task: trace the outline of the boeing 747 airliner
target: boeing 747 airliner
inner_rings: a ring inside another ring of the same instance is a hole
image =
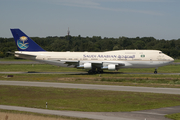
[[[11,29],[12,34],[14,38],[16,44],[19,51],[15,51],[15,56],[21,58],[33,60],[46,63],[49,64],[66,67],[74,67],[80,69],[84,69],[88,70],[88,73],[102,73],[104,69],[105,70],[109,70],[111,71],[118,70],[122,68],[155,68],[154,74],[158,73],[157,72],[157,68],[171,63],[175,60],[174,59],[158,50],[119,50],[115,51],[97,52],[50,52],[46,51],[43,49],[30,38],[19,29]]]

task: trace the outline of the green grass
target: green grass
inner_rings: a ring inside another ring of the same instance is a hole
[[[1,73],[2,72],[17,71],[27,72],[28,71],[45,72],[66,72],[75,71],[73,72],[77,71],[78,73],[78,71],[85,72],[85,70],[81,69],[71,68],[61,67],[45,64],[38,64],[34,65],[26,64],[18,64],[6,65],[2,64],[0,68]],[[128,73],[153,73],[155,68],[128,68],[124,69],[120,69],[119,72]],[[159,67],[158,69],[158,73],[179,73],[180,71],[180,65],[166,65],[168,66]]]
[[[45,114],[35,113],[23,111],[10,110],[6,110],[0,109],[0,112],[7,113],[7,114],[10,113],[16,114],[29,115],[39,116],[52,118],[61,119],[61,118],[69,120],[92,120],[90,119],[85,118],[81,118],[69,117],[65,116],[51,115]]]
[[[175,120],[180,120],[180,113],[178,113],[174,114],[166,115],[165,117]]]
[[[7,78],[7,75],[5,74],[1,74],[0,76],[0,80],[6,80],[11,81],[9,80],[15,81],[13,80],[20,81],[30,81],[47,82],[51,82],[70,83],[91,84],[97,84],[114,85],[133,86],[137,86],[156,87],[165,87],[180,88],[180,80],[179,75],[145,75],[119,74],[102,74],[100,78],[99,75],[100,74],[94,75],[76,75],[58,74],[14,74],[12,78]]]
[[[73,68],[60,67],[46,64],[38,64],[34,65],[28,64],[12,64],[6,65],[8,64],[2,64],[0,68],[0,71],[3,72],[8,72],[12,71],[16,72],[17,71],[26,72],[30,71],[41,72],[62,72],[77,71],[84,71],[79,69]]]
[[[177,78],[169,80],[170,79],[160,78],[154,79],[150,78],[146,77],[148,78],[103,78],[99,80],[101,81],[116,82],[126,82],[141,83],[154,83],[169,84],[177,84],[178,85],[179,84],[180,86],[180,79]]]
[[[7,74],[0,74],[0,79],[3,80],[7,80],[28,81],[33,81],[52,82],[63,82],[74,83],[95,84],[105,84],[118,85],[133,86],[137,86],[158,87],[173,87],[180,88],[180,75],[172,75],[146,74],[121,74],[124,73],[131,73],[135,72],[140,73],[151,73],[155,70],[153,68],[135,69],[127,68],[129,69],[120,69],[120,72],[116,74],[101,74],[101,77],[99,77],[99,74],[87,75],[79,75],[56,74],[14,74],[14,78],[6,78]],[[60,67],[44,64],[38,64],[33,66],[31,65],[18,65],[14,64],[16,65],[0,65],[0,71],[3,72],[17,71],[26,72],[30,71],[41,72],[67,72],[71,71],[76,72],[85,72],[85,70],[78,69],[74,68],[70,68]],[[167,73],[165,72],[172,73],[179,73],[180,71],[180,65],[167,65],[169,66],[160,67],[158,70],[159,73]]]
[[[161,67],[158,68],[158,73],[180,73],[180,65],[176,65],[173,64],[169,65]],[[153,73],[155,69],[156,68],[128,68],[124,69],[121,69],[119,70],[125,73],[131,72],[134,73]]]
[[[48,102],[48,109],[59,110],[85,111],[96,112],[104,112],[127,111],[133,111],[151,109],[180,105],[180,96],[178,95],[161,94],[147,93],[124,92],[114,91],[89,90],[73,89],[67,89],[49,88],[33,87],[11,86],[2,86],[4,85],[0,86],[0,98],[1,104],[6,105],[20,106],[45,109],[45,103]]]
[[[30,61],[32,60],[23,59],[17,58],[19,59],[14,59],[14,56],[10,56],[12,57],[2,58],[0,58],[0,61]]]
[[[174,62],[180,62],[180,59],[175,59]]]

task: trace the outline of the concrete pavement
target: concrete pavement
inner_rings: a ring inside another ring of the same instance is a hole
[[[102,90],[119,91],[137,92],[144,92],[155,93],[172,94],[176,94],[180,95],[180,88],[162,88],[146,87],[141,87],[127,86],[123,86],[107,85],[101,85],[85,84],[79,84],[67,83],[63,83],[47,82],[35,82],[19,81],[12,81],[0,80],[0,85],[8,85],[25,86],[29,86],[42,87],[46,87],[63,88],[68,88],[83,89],[87,89]]]

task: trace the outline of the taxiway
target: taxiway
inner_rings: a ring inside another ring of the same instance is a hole
[[[161,88],[145,87],[141,87],[127,86],[123,86],[107,85],[101,85],[85,84],[81,84],[65,83],[61,83],[45,82],[35,82],[19,81],[12,81],[0,80],[0,85],[9,85],[24,86],[28,86],[43,87],[47,87],[62,88],[66,88],[81,89],[85,89],[102,90],[119,91],[137,92],[144,92],[155,93],[172,94],[176,94],[180,95],[180,89],[178,88]]]
[[[164,116],[168,114],[178,113],[180,110],[180,106],[170,107],[156,109],[148,110],[137,111],[129,112],[86,112],[74,111],[70,111],[52,110],[44,109],[32,108],[24,107],[14,106],[4,105],[0,105],[0,109],[8,110],[12,110],[23,111],[37,113],[46,114],[62,116],[67,116],[72,117],[83,118],[103,120],[172,120],[164,117]]]

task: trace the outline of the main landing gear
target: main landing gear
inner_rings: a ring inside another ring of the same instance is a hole
[[[154,74],[157,74],[157,67],[154,72]]]
[[[96,74],[103,73],[103,70],[90,70],[89,69],[88,74]]]

